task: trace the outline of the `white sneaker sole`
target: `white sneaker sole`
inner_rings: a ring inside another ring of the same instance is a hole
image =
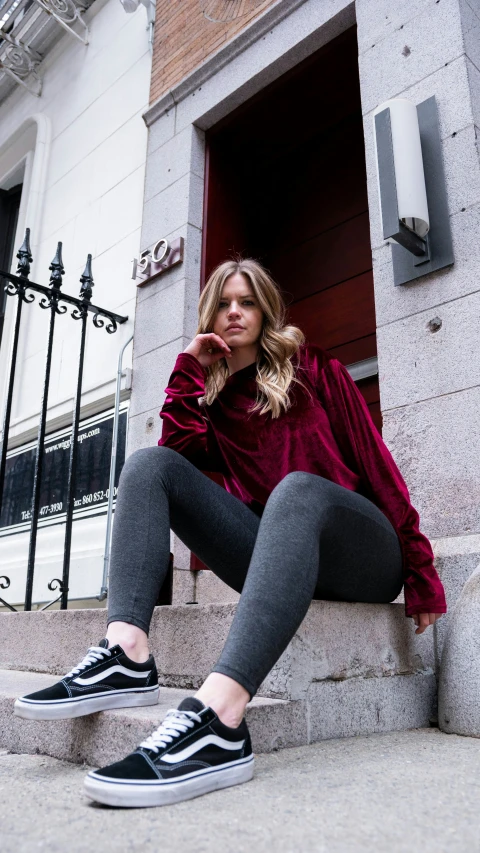
[[[96,696],[70,698],[52,701],[38,701],[21,698],[17,699],[14,704],[14,714],[22,718],[41,721],[70,719],[98,712],[104,710],[129,707],[136,707],[154,705],[158,703],[160,689],[158,685],[142,689],[134,689],[104,693]]]
[[[224,765],[218,768],[202,771],[197,775],[181,781],[158,781],[132,783],[124,780],[115,780],[90,773],[85,780],[85,790],[88,797],[102,804],[120,807],[152,807],[172,804],[197,797],[206,793],[250,781],[253,775],[254,760],[253,755],[241,763],[233,765]]]

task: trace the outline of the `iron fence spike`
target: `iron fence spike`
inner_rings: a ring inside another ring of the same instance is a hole
[[[83,273],[80,278],[81,285],[80,296],[85,302],[90,302],[92,297],[92,290],[94,283],[92,272],[92,255],[88,254],[85,268]]]
[[[51,273],[50,280],[50,287],[57,289],[61,287],[65,271],[63,266],[62,253],[62,242],[59,241],[57,245],[56,253],[49,267]]]
[[[30,265],[33,259],[30,246],[30,229],[26,228],[24,240],[16,256],[18,260],[17,271],[17,275],[23,278],[28,278],[30,271]]]

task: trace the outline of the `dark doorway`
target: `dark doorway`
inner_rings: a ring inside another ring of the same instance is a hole
[[[202,286],[215,265],[236,253],[257,258],[270,270],[280,287],[289,308],[289,321],[303,329],[308,343],[318,344],[347,365],[376,356],[376,328],[362,118],[359,82],[356,28],[352,28],[263,90],[207,133],[207,148]],[[358,382],[378,431],[382,427],[377,376]]]
[[[14,250],[14,244],[19,211],[22,187],[20,184],[8,190],[0,190],[0,269],[9,273]],[[5,284],[4,280],[0,278],[0,347],[2,342],[3,331],[6,303]]]

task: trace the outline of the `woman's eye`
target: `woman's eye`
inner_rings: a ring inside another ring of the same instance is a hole
[[[244,300],[243,304],[249,304],[253,305],[255,303],[251,300]],[[225,302],[220,300],[219,307],[222,307],[228,303]]]

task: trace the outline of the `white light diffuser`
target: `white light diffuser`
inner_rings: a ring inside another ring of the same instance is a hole
[[[420,237],[425,238],[430,226],[418,118],[416,105],[406,98],[394,98],[384,102],[373,111],[373,122],[376,115],[388,108],[390,112],[393,151],[399,219],[403,224]],[[376,135],[374,131],[376,156]],[[390,238],[388,242],[398,242]]]

